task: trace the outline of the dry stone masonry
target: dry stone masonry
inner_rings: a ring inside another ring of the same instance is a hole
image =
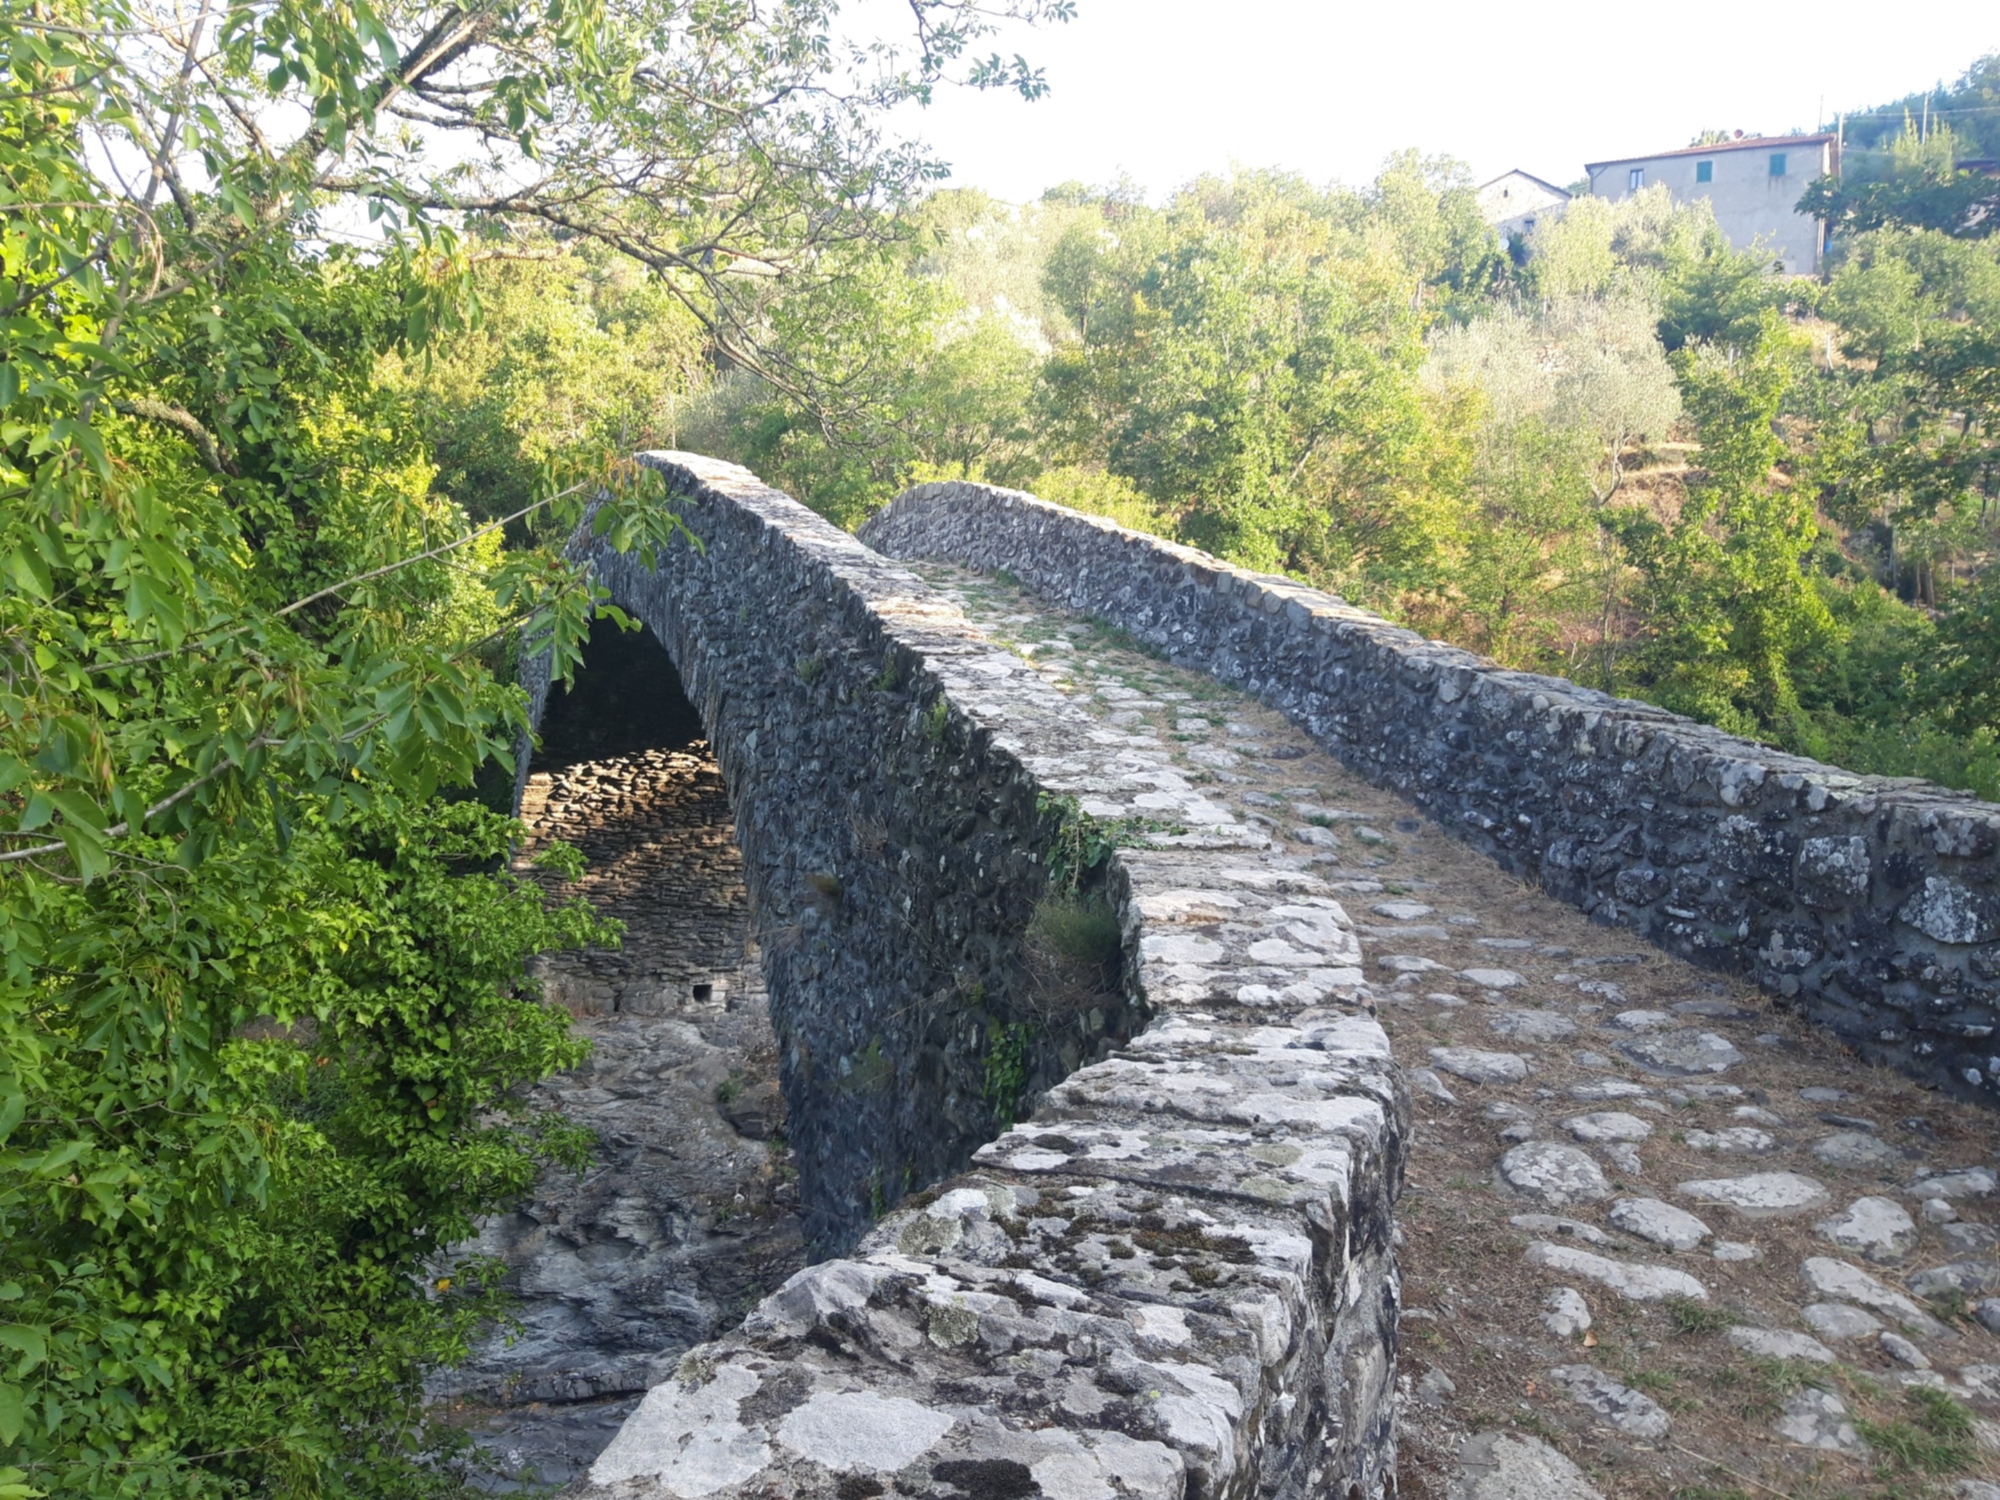
[[[1552,681],[1498,672],[1314,594],[1001,492],[953,487],[906,496],[866,535],[900,555],[964,560],[895,567],[727,465],[656,454],[702,547],[666,557],[657,576],[600,557],[617,602],[648,621],[691,691],[733,802],[814,1237],[822,1254],[727,1335],[657,1364],[652,1389],[570,1494],[578,1500],[732,1497],[1402,1496],[1402,1500],[1665,1500],[1690,1494],[1899,1492],[2000,1500],[2000,1189],[1989,1112],[1937,1093],[1988,1094],[1973,1028],[1990,998],[1991,809],[1904,784],[1861,781]],[[1123,955],[1092,985],[1048,984],[1049,918],[1084,895],[1115,912]],[[1893,1476],[1913,1440],[1941,1467],[1934,1483]],[[1568,902],[1508,881],[1452,829]],[[1816,956],[1788,967],[1767,957],[1776,930]],[[1740,867],[1745,822],[1778,854]],[[1654,900],[1620,889],[1634,868],[1666,882]],[[1858,1062],[1843,1036],[1929,1080]],[[1630,943],[1627,921],[1703,967]]]
[[[1204,795],[1151,735],[1090,718],[923,584],[738,469],[686,455],[652,455],[699,547],[676,542],[653,573],[606,551],[593,558],[614,599],[664,644],[701,715],[730,792],[761,945],[809,1239],[843,1255],[803,1270],[724,1339],[687,1352],[571,1492],[580,1496],[1099,1497],[1380,1496],[1394,1489],[1393,1381],[1398,1293],[1392,1237],[1409,1111],[1382,1029],[1366,1012],[1361,950],[1338,891],[1266,831]],[[1123,939],[1117,980],[1098,993],[1041,983],[1044,920],[1087,896],[1107,903]],[[878,1219],[904,1188],[947,1179]]]
[[[1634,945],[1628,933],[1498,873],[1484,856],[1333,760],[1279,713],[1144,650],[1116,628],[1055,609],[1009,580],[918,562],[916,571],[1087,713],[1155,741],[1196,786],[1289,850],[1264,856],[1325,881],[1355,914],[1373,1003],[1407,1070],[1416,1111],[1397,1231],[1400,1282],[1398,1493],[1405,1500],[1687,1500],[1691,1496],[1905,1494],[1913,1500],[1992,1500],[2000,1469],[2000,1337],[2000,1272],[1992,1112],[1873,1065],[1746,983]],[[1681,1063],[1631,1041],[1679,1034],[1690,1044]],[[1938,1472],[1928,1483],[1898,1468],[1914,1443]]]
[[[1746,973],[1867,1054],[1992,1101],[2000,1082],[2000,808],[1920,783],[1859,776],[1753,744],[1642,703],[1613,698],[1558,679],[1502,670],[1471,653],[1427,640],[1291,580],[1257,574],[1016,492],[956,482],[912,488],[869,522],[862,537],[891,556],[936,558],[1018,577],[1047,598],[1112,622],[1180,663],[1206,671],[1284,711],[1350,767],[1396,791],[1548,891],[1705,965]],[[1657,1071],[1728,1064],[1710,1042],[1630,1043],[1636,1061]]]

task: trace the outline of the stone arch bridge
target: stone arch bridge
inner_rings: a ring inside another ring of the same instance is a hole
[[[812,1265],[661,1377],[572,1493],[580,1496],[1097,1497],[1380,1496],[1397,1493],[1398,1203],[1412,1146],[1412,1099],[1454,1095],[1381,1020],[1425,985],[1507,989],[1525,980],[1496,960],[1533,942],[1498,938],[1485,966],[1376,950],[1383,935],[1434,911],[1422,901],[1377,903],[1388,929],[1358,928],[1348,904],[1393,890],[1362,866],[1395,840],[1358,815],[1237,786],[1245,754],[1279,765],[1308,753],[1230,719],[1238,749],[1175,745],[1227,720],[1192,693],[1127,699],[1179,717],[1164,738],[1132,711],[1086,712],[1049,664],[1093,631],[1247,694],[1291,735],[1421,809],[1421,816],[1595,921],[1780,997],[1821,1030],[1959,1095],[1991,1096],[2000,962],[2000,809],[1918,785],[1860,779],[1558,680],[1503,671],[1320,594],[1016,494],[970,484],[919,486],[850,538],[739,468],[686,454],[651,454],[696,544],[676,540],[654,569],[581,539],[611,597],[656,638],[721,767],[750,898]],[[893,557],[1000,578],[1090,622],[1007,647]],[[1633,1067],[1705,1078],[1715,1033],[1634,1023]],[[1604,1178],[1588,1154],[1564,1144],[1503,1179],[1551,1207],[1548,1174]],[[1541,1066],[1513,1051],[1438,1048],[1438,1068],[1460,1080]],[[1507,1467],[1491,1441],[1457,1484]],[[538,719],[549,697],[545,661],[526,671]],[[1459,935],[1416,924],[1404,948]]]

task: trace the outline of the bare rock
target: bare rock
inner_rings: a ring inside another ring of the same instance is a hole
[[[1801,1310],[1802,1318],[1820,1337],[1840,1342],[1868,1337],[1880,1331],[1883,1326],[1880,1321],[1865,1311],[1842,1303],[1821,1302],[1808,1305]]]
[[[1931,1361],[1907,1338],[1886,1330],[1878,1335],[1878,1346],[1892,1359],[1909,1369],[1922,1371],[1931,1369]]]
[[[1540,1440],[1510,1433],[1489,1432],[1468,1438],[1459,1452],[1459,1471],[1450,1484],[1447,1500],[1604,1500],[1574,1463]]]
[[[1634,1301],[1662,1301],[1676,1296],[1705,1302],[1708,1296],[1706,1289],[1690,1275],[1671,1267],[1628,1263],[1572,1247],[1539,1242],[1529,1245],[1525,1258],[1532,1265],[1593,1280]]]
[[[1712,1032],[1687,1029],[1646,1034],[1619,1044],[1618,1051],[1647,1071],[1673,1077],[1688,1077],[1720,1073],[1742,1061],[1742,1054],[1727,1040]]]
[[[1599,1078],[1571,1084],[1568,1090],[1571,1097],[1584,1102],[1597,1102],[1645,1097],[1649,1092],[1644,1086],[1627,1080],[1615,1078]]]
[[[1504,1039],[1533,1043],[1543,1043],[1563,1040],[1575,1035],[1577,1028],[1575,1021],[1555,1011],[1500,1009],[1487,1014],[1488,1025],[1495,1035]]]
[[[1629,1436],[1650,1439],[1664,1438],[1671,1426],[1667,1413],[1651,1398],[1622,1384],[1588,1365],[1573,1365],[1555,1368],[1553,1377],[1566,1386],[1572,1400],[1603,1417],[1615,1429]]]
[[[2000,1287],[2000,1265],[1991,1260],[1969,1259],[1953,1262],[1912,1273],[1906,1280],[1910,1290],[1918,1296],[1928,1298],[1951,1294],[1967,1297],[1983,1296]]]
[[[1796,1332],[1739,1326],[1726,1330],[1723,1336],[1726,1342],[1756,1357],[1773,1359],[1798,1360],[1829,1365],[1838,1362],[1835,1354],[1818,1340]]]
[[[1573,1117],[1564,1122],[1565,1127],[1575,1139],[1590,1144],[1613,1142],[1635,1142],[1647,1139],[1654,1132],[1651,1124],[1630,1114],[1616,1111],[1604,1111]]]
[[[1613,1226],[1655,1244],[1674,1250],[1690,1250],[1712,1234],[1710,1228],[1695,1215],[1656,1198],[1620,1199],[1612,1205],[1607,1218]]]
[[[1903,1294],[1894,1291],[1858,1268],[1827,1257],[1810,1257],[1802,1263],[1801,1272],[1808,1286],[1821,1296],[1851,1303],[1891,1317],[1908,1330],[1935,1337],[1944,1331],[1939,1323]]]
[[[1983,1198],[1992,1196],[2000,1185],[2000,1174],[1987,1167],[1974,1167],[1920,1178],[1908,1188],[1910,1193],[1922,1199],[1940,1198],[1949,1201],[1965,1198]]]
[[[1722,1155],[1762,1155],[1771,1153],[1777,1146],[1776,1138],[1769,1131],[1749,1126],[1734,1126],[1715,1131],[1689,1130],[1685,1133],[1686,1144],[1695,1149]]]
[[[1906,1159],[1904,1152],[1873,1134],[1862,1131],[1843,1131],[1820,1139],[1812,1145],[1811,1152],[1815,1159],[1827,1166],[1851,1170],[1883,1172],[1904,1166]]]
[[[1829,1392],[1807,1389],[1794,1392],[1786,1398],[1780,1418],[1773,1424],[1772,1431],[1785,1440],[1805,1447],[1847,1452],[1858,1451],[1863,1445],[1849,1418],[1847,1409],[1841,1399]]]
[[[1595,1201],[1610,1196],[1611,1190],[1602,1170],[1590,1156],[1576,1147],[1561,1142],[1529,1142],[1513,1147],[1502,1156],[1499,1166],[1500,1179],[1513,1191],[1534,1198],[1549,1207],[1563,1207],[1573,1203]]]
[[[1727,1206],[1749,1217],[1768,1217],[1798,1213],[1821,1207],[1829,1201],[1830,1194],[1824,1185],[1811,1178],[1788,1172],[1769,1172],[1731,1178],[1694,1180],[1679,1184],[1679,1192],[1701,1202]]]
[[[1430,1048],[1428,1055],[1437,1069],[1474,1083],[1509,1083],[1522,1081],[1527,1075],[1526,1060],[1516,1054],[1461,1047]]]
[[[1840,1247],[1875,1263],[1887,1263],[1901,1259],[1916,1245],[1917,1231],[1914,1222],[1899,1204],[1888,1198],[1871,1196],[1858,1199],[1839,1215],[1819,1222],[1816,1227],[1818,1233]]]
[[[1592,1317],[1586,1301],[1577,1290],[1567,1287],[1559,1287],[1550,1292],[1545,1300],[1542,1323],[1557,1338],[1570,1339],[1580,1338],[1592,1326]]]

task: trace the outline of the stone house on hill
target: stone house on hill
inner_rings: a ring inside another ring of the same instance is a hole
[[[1797,210],[1798,200],[1812,180],[1840,172],[1839,139],[1834,133],[1808,135],[1743,137],[1673,151],[1585,164],[1593,196],[1618,201],[1654,184],[1664,185],[1676,203],[1707,199],[1723,232],[1735,248],[1769,253],[1779,274],[1810,275],[1820,271],[1827,247],[1827,226]]]
[[[1477,202],[1482,215],[1505,243],[1517,236],[1526,238],[1541,220],[1559,218],[1571,198],[1571,193],[1515,168],[1476,189]]]

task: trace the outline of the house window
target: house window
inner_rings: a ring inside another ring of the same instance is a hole
[[[1644,186],[1644,169],[1635,167],[1628,170],[1628,190],[1636,191]]]
[[[1773,153],[1769,159],[1769,175],[1774,178],[1781,178],[1787,175],[1787,158],[1786,153]]]
[[[1713,181],[1713,160],[1701,160],[1696,163],[1695,179],[1697,183],[1709,183]]]

